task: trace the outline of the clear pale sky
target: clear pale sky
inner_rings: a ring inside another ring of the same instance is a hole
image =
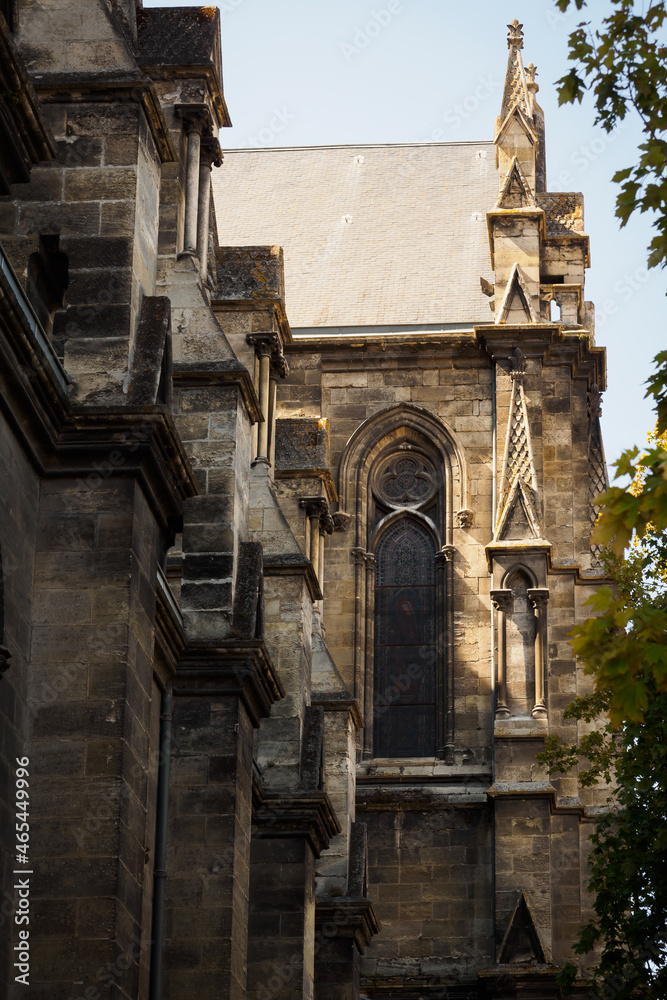
[[[539,101],[546,114],[548,190],[583,191],[585,200],[585,228],[591,239],[591,269],[587,272],[586,298],[595,302],[597,319],[596,342],[608,349],[608,388],[603,401],[603,426],[607,459],[611,463],[625,447],[643,445],[654,418],[642,384],[650,373],[652,356],[667,346],[665,331],[665,271],[646,269],[646,247],[652,235],[648,218],[637,218],[621,231],[613,212],[617,188],[610,181],[615,170],[633,164],[641,131],[635,120],[611,135],[593,126],[593,103],[558,108],[554,82],[567,71],[567,35],[582,17],[578,12],[562,15],[551,0],[475,0],[466,4],[443,0],[220,0],[225,95],[234,126],[219,135],[223,149],[254,145],[289,146],[346,143],[437,141],[493,138],[507,60],[506,25],[514,16],[524,23],[524,62],[538,66]],[[196,3],[144,0],[144,6],[200,6]],[[592,0],[593,12],[603,12],[608,5]]]

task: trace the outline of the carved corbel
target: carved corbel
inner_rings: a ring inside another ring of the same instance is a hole
[[[510,370],[510,378],[513,380],[521,380],[525,377],[526,371],[526,366],[525,357],[522,351],[517,346],[512,353],[510,360],[511,369]]]
[[[352,516],[348,513],[339,511],[333,514],[333,527],[335,532],[345,532],[349,525]]]
[[[473,526],[474,522],[474,511],[469,509],[461,509],[454,514],[458,528],[467,529]]]

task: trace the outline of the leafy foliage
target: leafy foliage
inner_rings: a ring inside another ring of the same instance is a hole
[[[616,173],[613,180],[620,184],[615,212],[624,226],[636,210],[653,213],[656,234],[649,246],[648,267],[667,264],[667,43],[665,36],[667,9],[664,0],[652,0],[642,5],[632,0],[611,0],[611,12],[595,30],[589,22],[581,22],[569,37],[569,54],[573,67],[559,81],[559,103],[581,102],[586,90],[593,93],[597,115],[595,121],[610,132],[634,109],[642,119],[645,139],[639,146],[639,157],[636,163]],[[556,6],[564,13],[573,3],[579,11],[588,6],[588,0],[556,0]]]
[[[580,768],[579,777],[582,786],[592,786],[604,782],[609,788],[607,806],[592,836],[589,889],[596,894],[594,918],[582,927],[573,952],[584,957],[599,948],[600,959],[593,973],[593,994],[609,1000],[623,1000],[639,993],[655,999],[667,997],[667,691],[658,691],[650,669],[639,669],[635,682],[647,693],[641,721],[623,718],[616,729],[608,717],[619,691],[600,687],[592,693],[572,701],[564,716],[586,724],[577,746],[568,745],[558,736],[548,736],[539,759],[553,775]],[[667,549],[656,533],[651,533],[648,540],[634,546],[623,562],[608,551],[605,557],[607,571],[614,583],[617,603],[636,612],[645,604],[664,602],[664,578],[667,567]],[[580,973],[569,963],[559,978],[567,993]],[[633,620],[626,629],[617,629],[617,634],[638,645],[641,641]],[[587,628],[599,620],[594,620],[579,628]]]
[[[608,561],[615,587],[601,587],[588,602],[597,615],[572,629],[572,648],[589,673],[595,674],[597,692],[606,691],[612,724],[618,725],[624,720],[641,721],[649,705],[651,693],[667,693],[667,491],[667,435],[654,436],[653,445],[639,458],[637,449],[624,453],[616,464],[619,476],[631,475],[633,484],[630,488],[612,487],[599,498],[602,512],[592,537],[595,543],[610,546],[615,558]],[[619,561],[625,549],[632,540],[631,553],[625,564]],[[667,356],[658,371],[667,373]],[[659,375],[650,380],[653,386],[659,381]]]
[[[658,425],[646,452],[626,451],[616,464],[617,477],[631,476],[631,487],[614,486],[599,498],[601,511],[592,541],[608,547],[604,559],[612,587],[602,587],[589,602],[597,615],[573,629],[572,644],[579,661],[594,679],[594,692],[570,704],[564,716],[579,721],[582,735],[574,747],[551,735],[538,759],[555,775],[577,769],[583,787],[604,783],[610,788],[606,807],[592,838],[589,888],[595,895],[594,918],[582,927],[574,951],[578,956],[599,955],[593,974],[593,994],[610,1000],[640,996],[661,1000],[667,995],[667,351],[656,356],[656,371],[648,381],[647,395],[654,399]],[[636,163],[616,173],[614,179],[620,186],[615,211],[624,226],[635,211],[652,213],[656,234],[649,246],[648,266],[667,265],[667,0],[610,0],[598,28],[583,20],[569,36],[570,71],[559,81],[559,103],[580,102],[587,91],[593,94],[598,122],[609,132],[634,111],[640,116],[645,130]],[[560,975],[561,985],[569,992],[579,973],[572,963]],[[588,9],[588,0],[555,0],[560,11]],[[600,3],[590,4],[599,16]]]

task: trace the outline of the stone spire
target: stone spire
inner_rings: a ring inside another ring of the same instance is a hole
[[[523,25],[515,18],[508,26],[509,31],[507,40],[509,54],[498,126],[499,132],[510,113],[518,107],[531,123],[533,119],[531,96],[523,65],[521,51],[523,47]]]

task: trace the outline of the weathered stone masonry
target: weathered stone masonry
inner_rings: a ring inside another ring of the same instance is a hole
[[[574,734],[562,711],[583,685],[566,636],[602,577],[589,535],[597,496],[607,483],[598,416],[606,368],[583,287],[589,254],[581,195],[547,191],[544,120],[533,66],[522,66],[522,25],[510,24],[507,76],[495,138],[489,142],[235,151],[223,156],[217,134],[230,122],[222,88],[220,19],[215,7],[143,9],[139,0],[8,0],[0,5],[0,725],[0,983],[7,998],[27,995],[14,978],[15,760],[30,757],[31,995],[57,1000],[220,1000],[344,1000],[558,993],[554,979],[591,904],[585,890],[587,838],[598,799],[570,777],[551,783],[534,761],[547,733]]]

